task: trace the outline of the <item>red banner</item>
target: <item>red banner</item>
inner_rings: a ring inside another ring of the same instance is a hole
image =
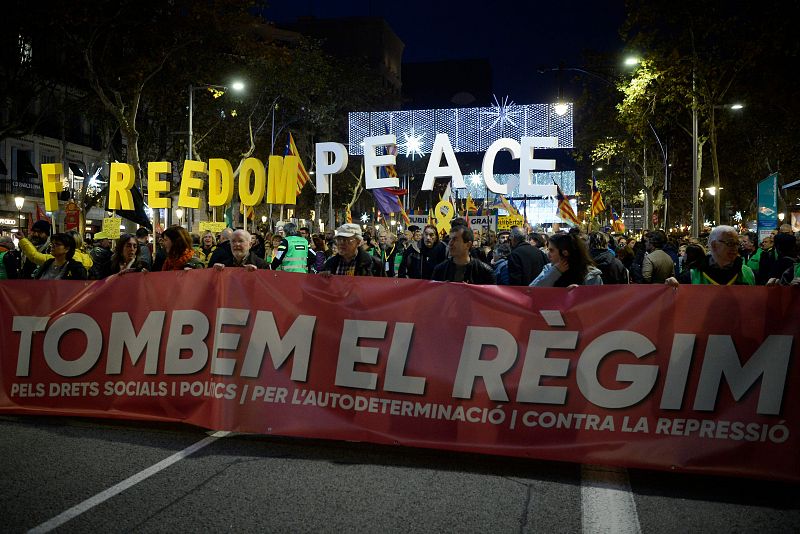
[[[800,294],[795,288],[616,286],[563,289],[491,287],[421,281],[312,276],[291,273],[229,269],[168,273],[130,274],[95,282],[7,281],[0,283],[0,413],[55,414],[186,422],[210,429],[384,443],[586,463],[799,480],[800,369],[796,339],[800,331]]]

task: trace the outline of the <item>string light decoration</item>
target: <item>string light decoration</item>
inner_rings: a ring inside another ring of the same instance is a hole
[[[349,112],[349,155],[363,155],[363,142],[365,137],[384,135],[388,132],[394,134],[407,153],[409,149],[406,135],[415,149],[411,153],[422,156],[430,153],[437,133],[446,133],[455,152],[483,152],[496,140],[504,137],[519,140],[522,136],[543,137],[558,137],[558,148],[573,148],[573,130],[572,107],[564,115],[557,115],[554,104],[515,105],[506,98],[501,101],[495,99],[495,105],[490,107],[458,108],[372,112]]]

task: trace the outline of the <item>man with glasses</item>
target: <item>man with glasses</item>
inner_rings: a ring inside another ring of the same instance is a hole
[[[697,266],[682,274],[679,278],[671,277],[664,282],[673,287],[677,287],[681,283],[723,285],[755,285],[755,278],[752,270],[744,262],[739,253],[739,235],[732,226],[721,225],[714,228],[711,232],[708,239],[708,248],[710,252]]]
[[[387,276],[379,259],[362,250],[360,246],[363,240],[361,228],[358,224],[346,223],[337,228],[335,235],[335,241],[337,248],[337,253],[326,261],[320,274],[327,276],[334,275],[357,276],[370,276],[383,277]]]

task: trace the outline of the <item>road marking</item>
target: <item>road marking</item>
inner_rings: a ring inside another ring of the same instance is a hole
[[[635,503],[626,471],[622,469],[582,465],[581,472],[582,532],[589,533],[640,534],[641,528]]]
[[[49,532],[96,506],[141,482],[176,463],[221,438],[231,434],[226,431],[218,431],[163,460],[137,473],[115,485],[67,510],[60,514],[28,531],[32,534],[44,533]]]

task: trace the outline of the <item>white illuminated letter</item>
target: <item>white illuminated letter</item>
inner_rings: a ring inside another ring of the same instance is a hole
[[[346,167],[348,163],[348,154],[345,146],[340,143],[330,142],[316,143],[316,161],[317,163],[316,186],[317,193],[330,193],[330,179],[333,174],[341,173]],[[329,153],[333,156],[332,161],[329,161]]]
[[[376,155],[376,147],[382,147],[396,145],[396,137],[392,134],[379,136],[367,137],[364,140],[365,187],[366,189],[370,189],[390,187],[399,187],[399,178],[395,177],[381,178],[377,178],[377,168],[383,166],[394,166],[396,163],[396,155],[392,154]]]
[[[536,170],[545,171],[551,171],[555,170],[555,160],[549,159],[534,159],[534,148],[558,148],[558,137],[522,137],[521,142],[521,149],[520,172],[519,194],[523,195],[538,196],[548,196],[555,197],[557,193],[557,189],[554,184],[546,185],[541,185],[533,184],[531,180],[531,173]]]
[[[487,150],[484,157],[482,165],[482,172],[486,186],[489,190],[497,194],[508,195],[508,184],[501,184],[497,183],[494,177],[493,170],[494,163],[497,153],[502,150],[506,150],[510,152],[513,159],[519,159],[521,149],[520,144],[512,139],[506,138],[501,138],[492,143]]]
[[[461,189],[466,188],[463,176],[447,134],[441,133],[436,135],[422,186],[422,190],[432,190],[434,183],[436,177],[451,177],[452,188]],[[447,164],[444,168],[440,166],[442,154],[446,157]]]

